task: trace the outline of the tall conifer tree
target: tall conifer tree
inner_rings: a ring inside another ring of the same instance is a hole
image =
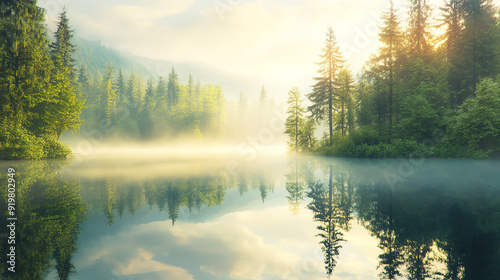
[[[334,101],[338,99],[338,94],[336,90],[335,83],[336,76],[344,61],[340,52],[332,27],[328,27],[327,36],[322,54],[320,56],[322,60],[318,64],[320,68],[318,71],[319,76],[314,78],[317,82],[313,87],[313,91],[307,95],[312,104],[308,109],[316,120],[326,120],[329,126],[330,145],[332,145],[333,139],[333,119]]]
[[[299,89],[296,87],[289,91],[289,98],[287,102],[289,106],[287,112],[289,114],[286,120],[285,125],[285,132],[289,137],[290,139],[288,143],[289,150],[292,151],[299,152],[299,145],[300,131],[304,122],[304,118],[303,115],[305,111],[302,104],[303,100],[301,98]]]

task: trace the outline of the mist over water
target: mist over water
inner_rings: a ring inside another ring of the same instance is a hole
[[[54,250],[62,250],[70,256],[76,272],[69,279],[201,279],[205,280],[258,279],[324,279],[331,269],[333,279],[378,279],[395,271],[401,275],[398,279],[416,279],[425,274],[441,280],[448,272],[465,279],[495,279],[499,272],[500,218],[500,162],[488,160],[482,161],[425,159],[345,159],[289,155],[280,146],[252,147],[255,152],[240,153],[238,146],[164,145],[159,144],[141,145],[115,143],[100,145],[82,157],[67,161],[1,162],[2,167],[15,167],[18,187],[21,194],[19,218],[27,226],[19,229],[18,237],[25,246],[20,249],[20,269],[53,280],[62,266],[45,268],[30,258],[36,250],[38,258],[50,259]]]
[[[105,143],[95,147],[91,146],[87,151],[78,153],[78,143],[73,143],[71,146],[75,153],[74,159],[71,165],[63,171],[76,176],[99,178],[105,177],[138,178],[142,179],[169,176],[214,174],[215,173],[227,173],[233,176],[243,168],[253,168],[263,163],[270,165],[277,161],[283,162],[286,157],[286,146],[268,146],[230,145],[190,143],[160,143],[156,142],[146,143],[130,143],[118,142],[114,144]]]

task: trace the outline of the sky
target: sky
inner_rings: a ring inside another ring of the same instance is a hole
[[[327,26],[332,26],[343,54],[354,74],[358,73],[369,56],[377,50],[380,13],[387,10],[389,6],[389,0],[276,0],[272,1],[250,0],[49,0],[39,0],[39,6],[46,8],[50,27],[55,28],[53,23],[62,9],[66,7],[70,21],[78,36],[99,41],[106,45],[125,52],[145,57],[180,62],[195,63],[254,80],[257,85],[272,83],[285,92],[295,86],[304,87],[313,84],[312,78],[316,73],[318,60],[326,37]],[[394,0],[395,6],[403,15],[409,1],[405,0]],[[431,0],[428,2],[437,14],[445,0]],[[500,0],[494,0],[495,5],[500,5]]]

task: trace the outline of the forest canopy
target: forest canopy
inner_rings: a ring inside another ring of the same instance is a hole
[[[0,159],[32,159],[65,157],[71,154],[71,149],[58,140],[64,131],[70,130],[84,136],[100,134],[96,137],[110,136],[136,140],[147,140],[157,137],[171,137],[187,135],[200,140],[203,136],[215,138],[221,136],[225,120],[224,113],[225,98],[222,89],[219,85],[202,84],[189,75],[188,83],[184,85],[179,82],[179,76],[173,67],[169,76],[145,79],[131,72],[126,76],[121,68],[115,69],[110,62],[102,72],[92,65],[93,72],[89,72],[87,66],[83,63],[77,64],[74,58],[78,47],[72,43],[75,31],[72,30],[65,9],[59,16],[52,41],[45,23],[45,11],[37,6],[37,1],[27,0],[25,1],[1,1],[0,6],[0,43]]]
[[[427,1],[409,0],[409,14],[403,20],[391,1],[389,10],[382,13],[379,34],[379,48],[366,63],[360,75],[354,79],[341,53],[332,27],[328,28],[325,44],[318,63],[318,69],[311,92],[306,94],[309,104],[306,115],[300,110],[289,110],[289,119],[295,121],[287,123],[286,132],[290,138],[289,149],[296,151],[312,151],[322,154],[347,157],[406,157],[420,155],[455,158],[481,158],[498,156],[500,149],[500,26],[497,8],[488,0],[446,0],[438,10],[432,11]],[[314,135],[314,127],[308,120],[326,124],[329,128],[317,145],[311,146],[315,141],[300,142],[301,135]],[[302,96],[290,95],[289,103],[301,99]],[[295,108],[306,106],[294,103]]]
[[[80,113],[83,107],[83,100],[76,90],[76,86],[73,80],[75,73],[72,56],[76,47],[70,43],[73,32],[69,27],[65,11],[60,14],[57,29],[54,35],[54,42],[49,42],[44,21],[44,11],[36,6],[36,1],[1,1],[0,6],[0,24],[2,32],[0,34],[0,108],[0,158],[4,159],[21,158],[49,158],[66,156],[70,153],[69,149],[57,140],[63,131],[70,129],[77,130],[80,123]]]

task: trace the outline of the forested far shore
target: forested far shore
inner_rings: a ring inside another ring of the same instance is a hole
[[[324,47],[317,62],[318,70],[310,89],[303,94],[297,87],[289,92],[288,113],[284,131],[288,138],[289,151],[363,158],[424,156],[452,158],[481,158],[498,157],[500,153],[500,30],[499,9],[488,0],[445,0],[441,8],[434,10],[424,1],[409,0],[409,15],[402,17],[392,4],[381,16],[378,51],[371,56],[358,76],[354,77],[340,50],[332,27],[328,28]],[[262,86],[259,99],[251,100],[242,92],[238,100],[228,100],[221,85],[200,82],[199,77],[180,77],[173,67],[168,75],[151,78],[134,74],[133,69],[122,69],[111,64],[99,70],[74,60],[77,46],[72,43],[73,33],[65,10],[60,14],[52,41],[49,39],[44,10],[38,7],[36,0],[6,1],[0,3],[0,106],[0,159],[32,159],[65,157],[71,154],[71,149],[60,141],[60,136],[69,137],[67,130],[81,137],[98,134],[103,137],[133,141],[186,139],[223,141],[252,146],[281,143],[283,119],[280,103]],[[317,139],[321,126],[326,126],[326,132]]]
[[[224,106],[225,100],[222,88],[211,84],[203,85],[198,81],[196,83],[190,74],[187,86],[180,84],[178,75],[173,68],[166,81],[163,77],[158,77],[157,82],[149,78],[144,84],[144,79],[132,73],[129,77],[125,77],[121,68],[117,73],[110,64],[104,74],[99,73],[95,79],[90,79],[85,66],[81,66],[78,77],[78,87],[86,101],[86,108],[82,113],[82,131],[92,131],[98,129],[104,134],[128,139],[147,140],[156,137],[168,135],[172,136],[184,134],[199,138],[203,136],[215,136],[222,133],[224,121]]]
[[[60,14],[53,42],[49,41],[45,24],[45,11],[37,6],[35,1],[24,1],[20,2],[2,2],[0,8],[2,14],[0,22],[2,29],[0,51],[1,58],[0,79],[0,159],[31,159],[64,157],[71,154],[71,150],[58,140],[62,133],[68,130],[78,133],[81,125],[85,131],[101,130],[106,136],[109,134],[136,139],[149,139],[158,135],[175,135],[184,133],[197,138],[206,135],[219,134],[223,121],[223,109],[224,97],[220,86],[202,85],[190,76],[187,86],[179,84],[178,77],[173,67],[167,81],[161,76],[155,84],[150,78],[145,84],[141,77],[137,77],[132,73],[126,81],[121,68],[117,74],[110,63],[104,73],[88,73],[86,66],[82,65],[77,69],[73,58],[77,47],[71,42],[74,34],[65,10]]]
[[[158,76],[154,79],[134,74],[134,69],[115,68],[110,61],[106,69],[96,69],[96,64],[89,67],[83,63],[89,59],[74,61],[75,53],[78,47],[72,43],[75,32],[71,27],[65,9],[59,16],[56,30],[51,42],[45,22],[45,11],[37,6],[37,1],[30,0],[21,2],[0,2],[0,27],[4,32],[0,32],[0,159],[33,159],[66,157],[72,154],[71,149],[60,141],[61,134],[65,133],[64,139],[72,139],[72,135],[64,132],[71,131],[74,136],[87,138],[98,137],[103,141],[117,139],[125,141],[140,141],[184,139],[221,141],[229,139],[239,143],[251,135],[255,135],[266,124],[276,106],[263,85],[257,100],[250,100],[242,91],[236,101],[227,100],[220,85],[203,84],[192,76],[180,77],[173,67],[167,77]],[[96,53],[102,60],[107,58],[105,53]],[[180,83],[180,78],[187,78],[187,84]]]
[[[488,0],[447,0],[439,10],[432,11],[426,1],[410,0],[406,23],[402,20],[391,1],[389,10],[381,14],[382,24],[379,31],[379,49],[366,63],[361,74],[355,79],[341,53],[332,27],[328,28],[325,44],[318,63],[319,68],[311,91],[306,94],[308,105],[297,87],[289,91],[289,106],[285,133],[289,136],[288,147],[291,152],[309,152],[344,157],[376,158],[383,157],[413,157],[478,158],[498,157],[500,152],[500,25],[497,8]],[[324,123],[329,128],[320,140],[314,138],[316,126]]]

